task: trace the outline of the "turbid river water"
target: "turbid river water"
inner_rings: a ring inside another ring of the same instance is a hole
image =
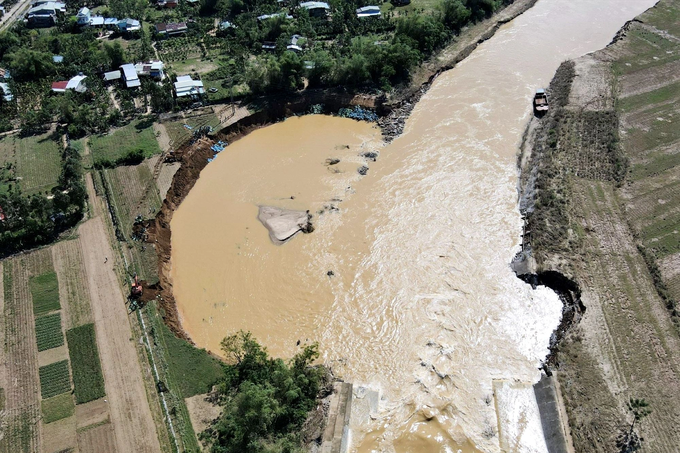
[[[623,23],[654,4],[653,0],[540,0],[536,6],[503,28],[454,69],[441,75],[413,111],[403,135],[387,147],[380,144],[378,131],[369,124],[322,116],[296,117],[258,131],[226,148],[204,171],[172,220],[173,281],[183,325],[197,344],[219,353],[219,340],[238,329],[250,330],[276,355],[291,356],[298,341],[319,340],[323,359],[342,378],[380,393],[376,399],[359,388],[352,420],[352,451],[363,452],[546,451],[531,385],[540,377],[538,369],[562,310],[558,298],[547,288],[532,289],[514,276],[508,264],[518,249],[522,225],[517,206],[516,150],[529,114],[533,89],[546,86],[561,61],[604,47]],[[259,204],[312,211],[317,229],[282,246],[274,246],[256,217]],[[357,174],[364,150],[381,152],[365,178]],[[328,158],[341,159],[338,165],[327,165]]]

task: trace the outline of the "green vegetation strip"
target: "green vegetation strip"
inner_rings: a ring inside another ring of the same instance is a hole
[[[110,167],[121,164],[139,164],[143,159],[161,153],[151,121],[145,120],[136,121],[107,135],[90,137],[89,146],[94,157],[95,165],[102,167]]]
[[[172,381],[178,388],[182,398],[186,398],[208,392],[211,388],[224,374],[222,364],[215,358],[209,355],[206,350],[196,348],[184,340],[178,338],[162,323],[157,323],[161,331],[161,339],[164,343],[169,374]],[[154,330],[153,336],[159,335]]]
[[[43,423],[49,423],[69,417],[73,415],[75,411],[75,406],[72,395],[70,393],[66,393],[51,398],[42,400],[41,404],[43,417]]]
[[[46,366],[40,367],[39,372],[42,398],[45,399],[64,393],[69,392],[71,388],[69,373],[68,360],[64,360]]]
[[[38,351],[42,351],[60,346],[64,344],[64,339],[61,324],[61,314],[59,313],[52,314],[40,317],[35,320],[36,335]]]
[[[75,389],[76,403],[81,404],[103,397],[105,394],[104,384],[93,324],[88,324],[68,330],[66,333],[70,358],[72,363],[73,377]]]
[[[30,289],[33,301],[34,315],[36,316],[60,309],[58,284],[57,275],[53,271],[52,272],[32,277],[29,280]]]

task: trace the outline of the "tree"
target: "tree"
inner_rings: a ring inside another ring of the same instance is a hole
[[[453,30],[458,31],[465,25],[466,25],[470,18],[472,13],[464,4],[462,0],[443,0],[440,6],[442,11],[444,24]]]
[[[8,55],[9,65],[13,76],[16,80],[21,81],[39,80],[52,74],[56,71],[50,54],[46,52],[37,51],[27,48],[21,48]]]
[[[121,45],[121,44],[117,41],[112,44],[104,43],[104,49],[106,53],[109,60],[109,68],[116,68],[122,65],[127,61],[125,49]]]
[[[628,408],[631,412],[633,416],[633,421],[629,429],[620,436],[617,443],[621,453],[633,453],[639,451],[641,448],[643,439],[635,432],[636,423],[640,422],[652,412],[647,402],[643,399],[630,398],[628,405]]]
[[[265,348],[259,345],[249,332],[241,331],[222,340],[221,345],[227,359],[224,378],[217,386],[219,404],[224,407],[220,418],[199,437],[209,445],[209,451],[216,453],[280,453],[301,453],[301,441],[300,430],[309,413],[317,404],[316,400],[325,374],[322,368],[311,366],[318,357],[318,344],[307,345],[288,362],[270,357]]]

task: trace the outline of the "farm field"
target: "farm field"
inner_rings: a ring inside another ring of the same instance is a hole
[[[144,218],[150,218],[160,209],[161,201],[151,170],[145,162],[135,166],[125,166],[100,171],[106,185],[110,188],[110,202],[118,222],[118,226],[127,243],[125,251],[133,263],[134,271],[145,281],[152,283],[158,281],[156,256],[152,245],[132,240],[133,225],[137,216]]]
[[[86,403],[102,397],[105,395],[104,383],[101,369],[99,356],[94,329],[94,324],[87,324],[69,330],[66,334],[72,367],[76,401],[79,404]]]
[[[3,316],[0,320],[0,330],[4,337],[5,346],[0,353],[0,386],[4,389],[5,409],[0,414],[0,423],[4,428],[4,434],[0,440],[0,453],[28,452],[40,449],[39,427],[41,410],[40,403],[40,382],[38,370],[38,357],[32,299],[29,283],[30,277],[52,271],[51,257],[47,251],[41,250],[2,261],[2,308]]]
[[[125,126],[114,130],[110,133],[106,135],[94,136],[89,139],[89,146],[95,163],[102,162],[113,162],[126,156],[130,153],[140,149],[144,157],[150,157],[161,152],[157,142],[152,124],[147,120],[137,120]]]
[[[59,297],[62,302],[62,320],[65,330],[93,322],[88,290],[80,244],[78,240],[68,240],[59,242],[50,248],[59,286]]]
[[[62,331],[61,314],[59,313],[54,313],[54,314],[42,316],[36,319],[35,322],[37,345],[39,352],[58,347],[64,344],[64,339]]]
[[[41,404],[43,416],[43,423],[48,424],[58,420],[72,416],[75,412],[75,407],[72,395],[69,393],[65,393],[51,398],[42,400]]]
[[[0,192],[6,193],[11,185],[18,185],[25,194],[31,194],[41,192],[49,192],[57,183],[61,170],[61,155],[59,145],[51,139],[49,135],[42,135],[33,137],[20,138],[13,136],[8,136],[0,139]]]
[[[40,367],[39,371],[41,391],[41,395],[44,400],[63,393],[70,392],[71,388],[71,385],[68,361],[65,360],[41,367]]]
[[[29,284],[33,302],[33,309],[36,316],[44,314],[61,308],[59,301],[58,283],[56,273],[52,271],[41,275],[30,277]]]

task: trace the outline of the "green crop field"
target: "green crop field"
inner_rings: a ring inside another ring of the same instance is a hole
[[[119,159],[123,158],[130,153],[137,150],[141,150],[145,158],[161,152],[160,148],[156,139],[154,130],[151,122],[140,120],[132,122],[128,125],[118,129],[107,135],[97,136],[90,137],[89,146],[95,162],[114,162]]]
[[[69,368],[67,359],[59,362],[54,363],[39,368],[41,392],[42,398],[45,399],[64,393],[71,391],[71,386],[69,374]]]
[[[73,396],[69,393],[65,393],[48,399],[43,399],[41,403],[43,418],[43,423],[47,424],[73,415],[75,411],[75,405],[73,400]]]
[[[16,148],[16,175],[20,179],[20,185],[24,193],[30,194],[40,192],[49,192],[52,188],[56,186],[61,170],[61,150],[58,144],[46,135],[30,137],[15,140]]]
[[[98,351],[93,324],[87,324],[68,330],[66,334],[67,336],[68,347],[73,371],[73,377],[77,404],[85,403],[99,398],[105,396],[105,390]]]
[[[47,313],[51,311],[60,309],[58,284],[56,272],[50,272],[36,276],[30,278],[29,283],[31,293],[33,300],[34,315],[36,316]]]
[[[64,339],[62,331],[61,318],[61,314],[59,313],[38,317],[35,322],[38,351],[42,351],[60,346],[64,344]]]

